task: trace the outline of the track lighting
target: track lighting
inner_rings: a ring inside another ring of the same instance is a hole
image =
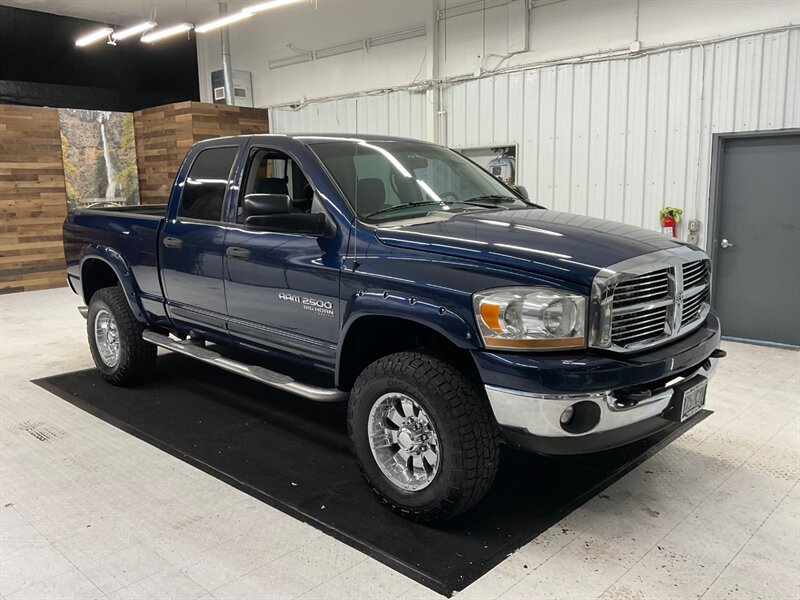
[[[119,41],[147,31],[156,27],[156,23],[151,21],[146,21],[141,23],[116,32],[112,33],[111,37],[114,42]]]
[[[84,47],[105,39],[114,31],[111,27],[104,27],[83,36],[76,40],[75,45],[79,47]]]
[[[214,30],[248,18],[252,16],[252,13],[241,12],[237,12],[196,27],[195,30],[199,33],[203,33]]]
[[[132,37],[140,33],[147,32],[140,38],[143,43],[152,43],[168,37],[195,29],[197,33],[205,33],[246,19],[258,13],[284,6],[301,2],[305,2],[309,0],[269,0],[243,9],[239,12],[231,14],[198,26],[188,23],[184,23],[159,30],[154,30],[156,23],[149,20],[116,32],[110,27],[101,28],[80,38],[75,42],[76,46],[83,47],[107,38],[110,44]]]
[[[272,0],[258,4],[242,9],[242,13],[254,14],[283,6],[300,2],[305,0]]]
[[[141,41],[145,43],[151,43],[178,34],[189,31],[193,28],[193,25],[189,23],[183,23],[181,24],[150,32],[141,37]]]

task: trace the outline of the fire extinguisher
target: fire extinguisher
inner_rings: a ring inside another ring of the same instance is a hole
[[[681,220],[682,209],[676,207],[666,206],[660,210],[659,215],[663,234],[673,237],[677,237],[677,227]]]
[[[670,215],[666,215],[662,221],[662,233],[669,236],[673,237],[677,237],[676,228],[676,222],[674,218]]]

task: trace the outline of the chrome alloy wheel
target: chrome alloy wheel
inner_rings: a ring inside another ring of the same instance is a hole
[[[105,309],[100,309],[95,316],[94,329],[95,342],[101,359],[106,366],[112,368],[118,364],[120,357],[120,347],[118,330],[116,322],[111,313]]]
[[[431,484],[437,474],[439,463],[439,441],[434,425],[423,408],[410,396],[399,392],[385,394],[378,398],[371,408],[368,420],[368,433],[371,451],[376,462],[383,473],[392,484],[404,490],[419,491]]]

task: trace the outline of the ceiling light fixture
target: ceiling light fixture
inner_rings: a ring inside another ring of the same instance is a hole
[[[110,27],[103,27],[76,40],[75,45],[79,47],[84,47],[107,38],[114,30]]]
[[[238,12],[198,26],[194,29],[199,33],[203,33],[217,29],[237,22],[248,18],[252,16],[252,13],[242,12]]]
[[[193,25],[189,23],[183,23],[178,25],[172,26],[164,29],[153,31],[142,36],[141,38],[141,42],[150,43],[181,33],[189,31],[193,29]]]
[[[141,23],[113,33],[111,36],[113,41],[119,41],[147,31],[156,27],[156,23],[151,21],[146,21]]]
[[[242,12],[249,14],[255,14],[264,11],[299,2],[309,0],[270,0],[270,1],[258,4],[242,9]]]

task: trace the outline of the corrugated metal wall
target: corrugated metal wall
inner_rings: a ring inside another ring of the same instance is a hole
[[[277,109],[270,110],[270,131],[277,133],[375,133],[427,139],[426,122],[427,101],[425,92],[396,91],[385,94],[364,96],[333,101],[309,104],[297,110]]]
[[[555,209],[596,216],[657,229],[658,210],[665,205],[682,207],[687,220],[695,218],[707,223],[712,133],[800,127],[800,30],[757,35],[631,58],[549,67],[493,76],[451,85],[444,90],[447,145],[458,148],[518,143],[518,179],[538,202]],[[337,131],[384,133],[426,138],[426,94],[402,92],[309,105],[298,111],[272,110],[271,121],[274,132]]]
[[[554,209],[602,217],[657,229],[658,210],[665,205],[683,207],[686,217],[707,222],[712,133],[800,127],[800,31],[753,36],[639,57],[545,68],[466,82],[446,89],[447,143],[454,148],[519,143],[519,182],[527,186],[533,198]]]

